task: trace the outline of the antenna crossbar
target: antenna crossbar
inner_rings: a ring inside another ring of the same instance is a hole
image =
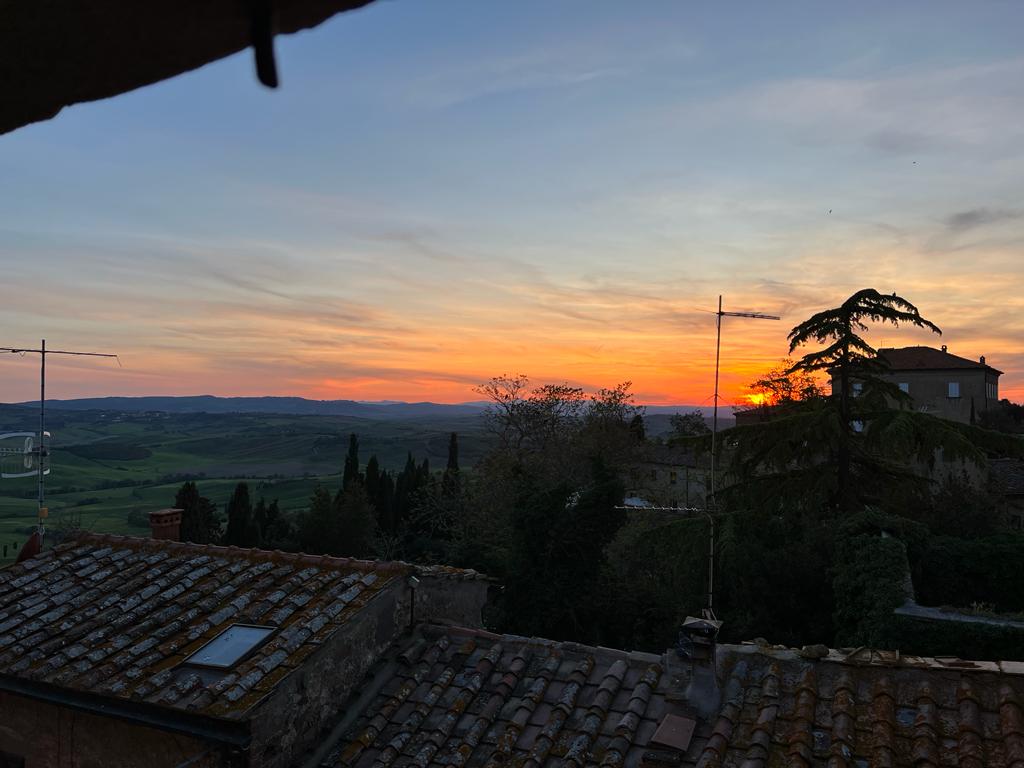
[[[48,514],[45,504],[45,469],[44,464],[48,458],[49,452],[46,442],[47,433],[45,429],[45,384],[46,356],[56,354],[70,356],[84,356],[114,358],[121,365],[118,354],[48,349],[44,338],[39,348],[28,348],[0,347],[0,353],[4,352],[14,354],[40,354],[39,440],[38,448],[31,452],[38,456],[37,468],[38,478],[38,524],[37,529],[41,544],[44,531],[44,520]]]

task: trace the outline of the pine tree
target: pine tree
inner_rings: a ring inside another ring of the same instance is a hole
[[[359,449],[358,436],[354,433],[350,435],[349,448],[345,460],[344,465],[342,485],[343,490],[353,484],[362,482],[362,478],[359,471],[359,464],[358,451]]]
[[[851,468],[853,459],[852,446],[857,432],[863,431],[864,419],[855,419],[853,404],[853,381],[861,385],[861,393],[867,403],[878,404],[878,397],[904,402],[907,398],[895,385],[880,378],[888,366],[861,334],[868,330],[867,321],[909,325],[930,330],[941,335],[941,331],[935,324],[921,316],[916,306],[896,294],[884,295],[873,289],[863,289],[852,295],[839,307],[819,312],[790,331],[790,353],[812,340],[827,345],[821,349],[807,353],[791,367],[790,371],[811,375],[823,371],[829,372],[837,382],[833,397],[837,402],[840,425],[836,466],[836,500],[843,505],[850,501]]]
[[[857,292],[839,307],[820,312],[794,328],[790,334],[791,351],[813,340],[826,346],[801,357],[787,372],[805,375],[828,372],[835,382],[831,396],[794,400],[779,417],[731,431],[732,437],[719,443],[726,448],[729,469],[727,483],[718,496],[735,507],[765,509],[768,513],[804,515],[817,520],[824,510],[849,512],[867,505],[892,506],[899,500],[899,513],[930,498],[932,479],[927,473],[939,454],[946,463],[961,460],[977,463],[985,461],[981,446],[997,449],[990,433],[909,409],[907,396],[884,377],[886,363],[862,336],[869,321],[906,324],[939,332],[911,303],[895,294],[884,296],[871,288]]]
[[[223,543],[227,545],[243,546],[249,546],[250,523],[252,515],[252,508],[250,500],[248,485],[244,482],[239,482],[236,487],[228,503],[227,510],[227,527],[224,534]]]

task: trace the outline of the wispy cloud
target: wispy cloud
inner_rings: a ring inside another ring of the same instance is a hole
[[[997,223],[1019,220],[1024,217],[1024,211],[1009,209],[997,209],[985,207],[980,207],[951,214],[944,220],[946,227],[949,231],[958,233]]]

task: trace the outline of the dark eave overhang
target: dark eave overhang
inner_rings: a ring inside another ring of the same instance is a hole
[[[338,13],[365,6],[373,0],[0,0],[0,134],[55,116],[65,106],[110,97],[181,74],[254,45],[262,81],[268,84],[267,67],[273,70],[272,37],[314,27]],[[255,87],[253,82],[239,86]]]
[[[78,691],[49,684],[0,673],[0,690],[52,704],[106,717],[114,718],[167,731],[189,735],[202,740],[244,749],[250,742],[250,724],[248,720],[237,721],[220,719],[149,703],[124,700],[114,697]]]

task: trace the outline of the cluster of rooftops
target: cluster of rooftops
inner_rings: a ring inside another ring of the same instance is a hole
[[[106,535],[86,535],[0,571],[0,724],[31,702],[117,719],[130,739],[140,731],[189,737],[195,765],[503,768],[731,766],[1024,766],[1024,664],[933,659],[860,649],[809,654],[765,645],[718,645],[706,659],[625,651],[487,632],[479,624],[489,581],[473,571],[200,545]],[[33,766],[31,735],[11,735],[0,725],[0,757],[20,748]]]

